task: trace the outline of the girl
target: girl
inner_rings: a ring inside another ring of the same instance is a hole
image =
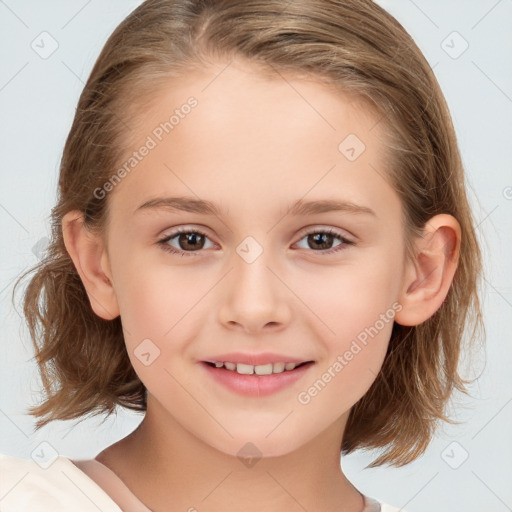
[[[248,0],[146,0],[125,19],[107,41],[82,92],[62,158],[58,203],[52,213],[54,239],[26,289],[24,308],[46,392],[45,401],[31,409],[40,428],[52,420],[78,418],[90,413],[112,413],[117,405],[146,412],[137,429],[90,460],[50,459],[36,452],[32,461],[2,455],[2,511],[98,510],[109,511],[283,511],[390,512],[400,510],[356,490],[340,468],[340,457],[362,448],[383,450],[372,465],[405,465],[424,453],[439,420],[449,421],[444,409],[453,390],[466,390],[457,368],[465,328],[482,324],[476,290],[482,262],[465,190],[463,169],[448,108],[430,67],[404,28],[381,7],[367,0]]]

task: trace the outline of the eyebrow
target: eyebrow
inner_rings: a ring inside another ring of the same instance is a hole
[[[207,215],[220,216],[222,213],[220,208],[210,201],[180,196],[174,197],[159,197],[148,200],[141,204],[134,212],[162,209],[171,210],[177,210]],[[368,214],[377,217],[375,212],[371,208],[348,201],[332,199],[328,199],[311,201],[306,201],[299,199],[289,207],[288,214],[297,215],[319,214],[333,211],[337,211],[355,214]]]

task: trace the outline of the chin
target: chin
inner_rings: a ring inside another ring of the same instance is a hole
[[[307,440],[298,440],[293,438],[283,430],[283,434],[287,434],[281,436],[272,434],[265,439],[265,434],[259,434],[255,436],[244,435],[239,437],[235,436],[227,442],[225,438],[218,444],[214,442],[210,443],[214,448],[228,455],[235,457],[240,458],[241,462],[248,462],[248,466],[254,460],[271,457],[278,457],[287,455],[297,450],[307,442]]]

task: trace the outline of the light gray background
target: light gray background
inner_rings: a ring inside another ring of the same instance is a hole
[[[358,453],[343,459],[342,464],[351,481],[363,492],[411,512],[500,512],[512,509],[512,381],[511,372],[512,284],[511,280],[512,240],[512,0],[434,1],[418,0],[378,0],[410,32],[432,66],[450,106],[468,177],[471,199],[486,260],[486,282],[482,295],[487,331],[487,359],[464,375],[483,374],[471,390],[471,398],[453,397],[452,417],[464,423],[441,429],[424,456],[404,468],[363,469],[373,459],[369,453]],[[1,114],[0,211],[0,310],[2,325],[0,333],[0,453],[29,458],[40,442],[47,442],[60,454],[72,458],[89,458],[134,429],[142,416],[121,410],[117,417],[88,419],[83,422],[56,422],[33,434],[33,419],[24,414],[26,407],[37,399],[39,384],[27,330],[19,314],[11,305],[12,284],[21,271],[37,262],[38,252],[49,233],[48,215],[55,201],[60,157],[82,87],[106,39],[121,20],[141,2],[133,0],[50,0],[0,0],[0,110]],[[57,50],[44,60],[30,46],[40,41],[44,30],[58,42]],[[470,47],[456,58],[466,40]]]

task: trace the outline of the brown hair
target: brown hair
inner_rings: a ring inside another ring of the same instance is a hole
[[[77,418],[89,413],[113,412],[116,404],[143,412],[146,407],[146,391],[131,365],[125,348],[120,319],[104,320],[94,314],[83,284],[64,245],[61,222],[63,215],[74,209],[83,212],[87,229],[102,234],[108,220],[108,202],[92,194],[112,176],[128,146],[130,115],[141,115],[153,91],[170,79],[202,68],[211,58],[245,58],[267,74],[288,73],[315,77],[361,100],[385,122],[388,143],[387,178],[402,198],[407,252],[412,257],[412,236],[419,235],[430,217],[443,212],[452,215],[460,222],[462,238],[458,268],[447,296],[439,310],[423,324],[410,327],[394,324],[384,365],[369,391],[351,410],[341,448],[342,455],[363,447],[387,449],[371,466],[387,463],[398,466],[411,462],[426,450],[439,420],[455,423],[444,414],[448,400],[455,389],[468,394],[458,368],[465,328],[472,325],[467,342],[475,342],[477,329],[483,325],[477,291],[482,264],[472,216],[466,195],[464,172],[449,109],[430,66],[404,27],[381,7],[368,0],[301,0],[287,3],[280,0],[146,0],[115,29],[99,55],[81,95],[61,160],[58,203],[52,210],[52,237],[43,260],[19,278],[35,270],[24,295],[24,310],[46,394],[45,401],[29,409],[38,418],[37,429],[53,420]]]

